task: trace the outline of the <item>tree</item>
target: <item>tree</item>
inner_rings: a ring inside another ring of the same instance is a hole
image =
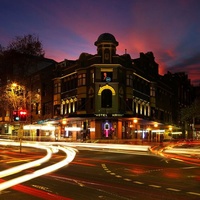
[[[14,39],[16,40],[11,41],[7,48],[7,51],[13,52],[24,55],[38,56],[38,57],[42,56],[43,57],[45,53],[43,49],[42,44],[37,36],[29,34],[27,35],[22,36],[24,37],[18,36]]]
[[[1,87],[0,88],[0,110],[1,116],[4,122],[4,120],[5,116],[9,114],[10,117],[11,115],[10,113],[14,110],[24,109],[26,107],[25,90],[24,86],[17,85],[13,83],[14,84],[9,84],[5,86]]]
[[[181,109],[181,121],[188,121],[188,122],[193,120],[193,118],[197,118],[200,117],[200,99],[196,99],[189,107],[184,107],[186,108]]]
[[[9,44],[6,48],[2,48],[1,54],[0,65],[0,77],[1,83],[5,85],[9,82],[7,81],[14,82],[18,82],[18,83],[23,85],[23,79],[25,78],[36,68],[37,64],[41,58],[44,58],[44,54],[45,54],[43,49],[42,44],[37,36],[29,34],[27,35],[22,36],[24,37],[18,36],[12,41]]]
[[[188,123],[192,125],[193,136],[192,137],[194,136],[195,128],[195,121],[200,118],[200,99],[196,99],[189,107],[184,107],[186,108],[181,109],[181,121],[185,123],[186,124]]]
[[[32,72],[37,70],[38,63],[44,58],[44,51],[41,43],[38,37],[34,35],[29,34],[22,36],[18,36],[13,40],[9,44],[7,47],[2,47],[0,44],[0,115],[3,119],[7,116],[11,116],[12,110],[20,108],[18,107],[23,107],[24,99],[25,101],[24,97],[20,91],[18,88],[13,89],[11,88],[11,84],[14,82],[18,84],[18,86],[26,86],[26,80]]]

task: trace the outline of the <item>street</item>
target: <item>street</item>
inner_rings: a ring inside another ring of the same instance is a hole
[[[163,200],[196,200],[200,198],[200,171],[198,166],[187,164],[179,161],[167,159],[149,152],[131,151],[133,152],[119,151],[112,151],[101,149],[97,151],[89,150],[84,150],[83,148],[78,150],[74,160],[69,165],[51,173],[44,175],[2,191],[0,195],[0,200],[8,200],[12,199],[19,200],[30,200],[45,199],[52,200],[57,199],[68,200],[66,199],[83,200],[85,199],[90,200],[102,199],[109,200],[130,200],[135,199],[139,200],[143,199],[148,200],[152,200],[156,199]],[[3,150],[3,156],[1,152],[1,161],[0,169],[3,170],[10,167],[37,159],[46,153],[39,150],[35,150],[31,152],[25,152],[19,153],[8,148]],[[42,165],[46,166],[54,164],[64,157],[63,152],[59,152],[46,163]],[[1,179],[1,182],[20,175],[31,173],[40,168],[42,166],[38,166],[5,178]]]

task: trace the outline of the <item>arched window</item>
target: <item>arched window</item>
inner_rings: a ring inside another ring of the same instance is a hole
[[[104,108],[111,108],[112,106],[112,94],[111,90],[107,89],[104,89],[101,94],[101,107]]]

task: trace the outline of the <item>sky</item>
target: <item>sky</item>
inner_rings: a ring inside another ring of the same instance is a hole
[[[5,47],[18,36],[22,36],[30,34],[38,36],[43,46],[45,53],[45,57],[53,59],[59,63],[65,59],[74,60],[78,59],[82,52],[93,54],[97,54],[97,48],[94,43],[102,33],[110,33],[114,35],[119,44],[117,48],[117,54],[121,55],[125,53],[125,48],[132,59],[139,58],[141,52],[145,53],[149,52],[153,52],[156,61],[159,65],[159,74],[163,75],[168,72],[174,73],[179,72],[185,72],[193,85],[200,85],[200,0],[32,0],[0,0],[0,45]]]

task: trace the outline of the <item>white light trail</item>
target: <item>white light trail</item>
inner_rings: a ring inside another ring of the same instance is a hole
[[[0,191],[4,190],[15,185],[19,184],[43,175],[49,173],[58,169],[64,166],[69,164],[74,158],[76,154],[76,151],[72,148],[66,148],[58,146],[59,147],[54,147],[57,149],[65,152],[66,154],[66,158],[59,162],[44,168],[38,170],[30,174],[27,174],[10,180],[2,183],[0,185]],[[37,145],[37,148],[48,149],[48,147],[45,147],[41,145],[27,144],[25,145],[27,146],[36,147]],[[16,167],[15,166],[13,172],[12,169],[14,168],[8,169],[7,175],[8,174],[16,173],[17,171],[19,166]],[[48,153],[46,157],[50,155],[51,150],[52,146],[47,150]],[[26,169],[32,167],[30,166],[25,164]],[[31,162],[33,163],[32,168],[38,162]],[[40,160],[39,164],[40,162],[41,164],[41,160],[44,161],[43,158],[38,160]],[[21,171],[24,169],[20,170]],[[16,145],[15,143],[14,145]],[[4,171],[6,171],[5,169]],[[10,146],[10,143],[9,144]],[[3,174],[2,175],[3,177]]]
[[[151,146],[147,145],[134,145],[118,144],[108,144],[92,143],[78,143],[72,142],[74,143],[67,143],[68,146],[79,147],[83,147],[96,148],[111,149],[128,150],[144,151],[148,151]]]
[[[41,165],[42,163],[46,162],[51,158],[52,154],[52,153],[51,149],[41,145],[27,144],[23,144],[23,146],[32,147],[36,148],[45,149],[47,151],[47,155],[44,157],[40,159],[27,163],[13,167],[6,170],[0,171],[0,178],[2,178],[10,175],[13,174],[17,173],[26,169]],[[12,145],[10,142],[9,145]],[[16,146],[15,144],[14,146]]]
[[[200,155],[200,149],[194,148],[174,148],[170,149],[165,149],[164,151],[167,153],[171,153],[186,154],[193,154]]]

